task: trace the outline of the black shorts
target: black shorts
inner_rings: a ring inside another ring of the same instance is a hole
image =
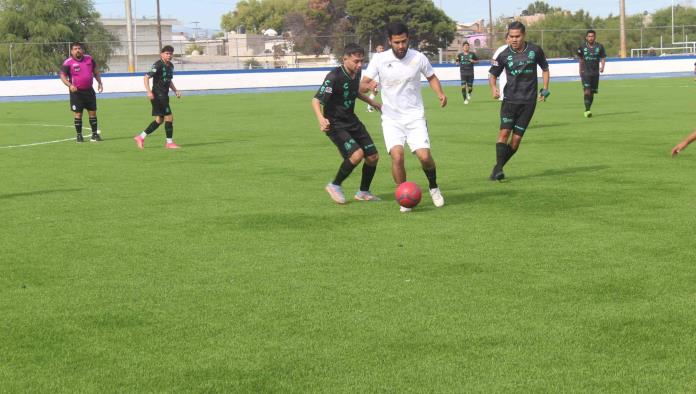
[[[500,129],[509,129],[520,134],[524,134],[533,116],[537,101],[525,103],[512,103],[504,101],[501,107],[500,114],[501,120]]]
[[[172,113],[169,103],[169,96],[165,95],[161,96],[155,95],[154,99],[150,100],[152,107],[152,116],[164,116],[171,115]]]
[[[462,87],[465,83],[466,84],[469,86],[473,86],[474,82],[474,75],[472,74],[470,75],[460,75]]]
[[[365,156],[371,156],[378,153],[377,149],[371,137],[362,123],[355,124],[357,125],[346,127],[332,127],[327,133],[327,135],[336,146],[343,158],[348,158],[356,151],[361,148],[364,152]]]
[[[82,113],[85,109],[89,111],[97,111],[96,94],[93,88],[92,88],[88,90],[78,90],[74,92],[70,92],[70,107],[71,111],[78,113]]]
[[[582,74],[581,81],[584,89],[589,89],[594,93],[598,93],[598,88],[600,75],[599,77],[598,73],[597,75],[585,75],[587,74],[583,75]]]

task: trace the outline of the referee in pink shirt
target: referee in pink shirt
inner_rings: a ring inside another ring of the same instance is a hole
[[[79,144],[84,141],[82,134],[82,116],[85,109],[89,112],[89,121],[92,131],[91,142],[97,142],[102,140],[97,131],[98,127],[96,112],[97,108],[96,101],[96,95],[93,85],[93,78],[97,80],[99,93],[103,92],[103,87],[100,74],[97,68],[97,64],[92,57],[84,53],[84,45],[78,41],[71,44],[71,57],[65,60],[62,67],[60,76],[63,83],[69,88],[70,94],[70,107],[74,114],[74,123],[77,134],[76,140]]]

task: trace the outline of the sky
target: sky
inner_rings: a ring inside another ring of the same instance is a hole
[[[196,26],[203,29],[219,29],[221,15],[234,9],[236,0],[159,0],[162,18],[175,18],[183,23],[177,30],[190,29]],[[447,14],[456,21],[468,22],[483,18],[488,22],[488,0],[434,0],[435,5],[442,7]],[[546,0],[552,7],[560,7],[574,11],[581,8],[587,11],[593,16],[605,16],[619,13],[619,0]],[[492,0],[493,19],[503,16],[512,16],[518,13],[534,0]],[[651,12],[671,5],[673,0],[625,0],[628,15],[646,11]],[[105,17],[125,17],[125,0],[94,0],[95,8]],[[141,17],[145,16],[152,17],[156,14],[155,7],[155,0],[131,0],[134,16]],[[676,0],[674,4],[681,3],[692,4],[692,1]]]

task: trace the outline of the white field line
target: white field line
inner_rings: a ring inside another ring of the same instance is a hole
[[[15,148],[28,147],[42,145],[51,144],[69,141],[75,141],[75,140],[74,136],[73,138],[49,141],[18,145],[0,146],[0,149],[8,149]]]
[[[9,149],[14,148],[29,147],[43,145],[58,143],[69,141],[74,141],[75,137],[70,138],[50,141],[39,142],[26,144],[4,146],[0,146],[0,149]],[[44,127],[53,127],[72,128],[75,126],[63,125],[40,124],[28,123],[0,123],[0,126],[23,126]],[[26,127],[24,128],[30,128]]]

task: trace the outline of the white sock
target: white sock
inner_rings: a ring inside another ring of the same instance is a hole
[[[169,144],[173,143],[173,139],[171,138],[167,138],[166,140],[167,144]]]
[[[143,132],[140,134],[141,138],[145,139],[148,135],[147,133]]]

